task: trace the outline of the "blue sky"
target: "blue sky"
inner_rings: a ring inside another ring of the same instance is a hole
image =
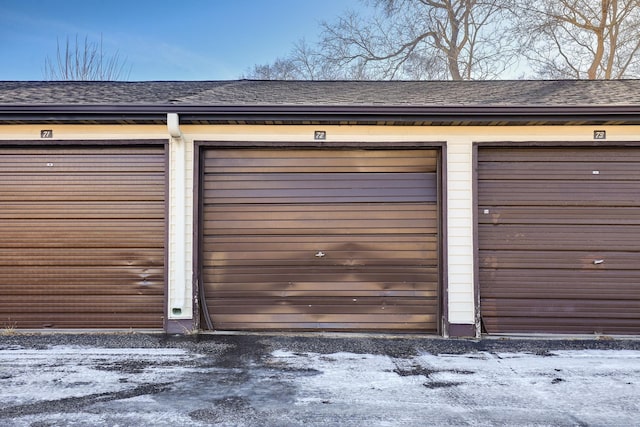
[[[0,0],[0,54],[3,59],[0,68],[0,80],[43,80],[45,57],[55,58],[57,38],[63,44],[67,36],[99,41],[102,34],[104,48],[107,53],[118,52],[131,68],[128,80],[221,80],[238,78],[254,64],[268,63],[277,57],[284,56],[291,50],[293,43],[303,38],[310,42],[315,41],[320,29],[320,22],[333,20],[348,9],[358,9],[364,6],[357,0],[176,0]]]

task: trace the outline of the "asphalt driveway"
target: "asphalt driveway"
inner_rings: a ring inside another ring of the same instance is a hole
[[[513,339],[457,340],[367,335],[204,335],[179,338],[148,334],[7,334],[0,336],[0,425],[7,426],[360,426],[487,426],[491,425],[528,426],[631,426],[640,424],[640,340],[519,340]]]

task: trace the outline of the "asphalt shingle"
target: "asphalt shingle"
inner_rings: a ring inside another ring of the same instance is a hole
[[[133,105],[258,106],[405,106],[409,107],[466,106],[470,107],[495,106],[640,106],[640,80],[582,81],[573,80],[551,81],[298,81],[270,81],[238,80],[234,81],[158,81],[136,82],[52,82],[8,81],[0,82],[0,105]]]

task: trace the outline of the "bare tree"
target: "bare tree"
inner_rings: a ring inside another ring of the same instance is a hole
[[[510,24],[509,9],[503,6],[505,0],[368,0],[375,13],[368,16],[349,11],[333,23],[323,23],[320,40],[314,49],[298,50],[282,61],[299,64],[311,59],[313,67],[305,69],[298,67],[298,77],[316,79],[336,78],[349,79],[452,79],[456,80],[497,78],[516,58],[513,54],[516,49],[511,43],[512,38],[505,36]]]
[[[111,56],[104,53],[102,35],[99,42],[91,42],[86,35],[81,43],[76,35],[75,40],[71,40],[67,37],[63,47],[57,39],[57,50],[55,59],[45,58],[44,76],[45,80],[68,80],[103,81],[122,80],[128,78],[130,69],[117,51]]]
[[[537,76],[547,78],[595,79],[640,78],[640,0],[541,0],[536,2],[528,0],[518,0],[518,6],[522,39],[523,55],[527,57]]]
[[[510,38],[505,37],[508,10],[500,0],[370,0],[383,13],[366,23],[360,22],[353,16],[341,19],[337,24],[324,26],[323,51],[343,64],[357,62],[365,72],[371,70],[373,75],[386,79],[402,78],[419,79],[447,79],[460,80],[496,78],[514,58],[509,52],[513,49],[509,44]]]
[[[324,80],[332,78],[332,74],[327,68],[327,64],[324,60],[323,56],[311,47],[304,39],[295,44],[293,49],[287,57],[277,58],[272,64],[259,64],[255,65],[246,73],[241,76],[241,78],[272,80]]]

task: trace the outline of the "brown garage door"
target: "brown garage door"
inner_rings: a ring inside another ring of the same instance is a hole
[[[640,334],[640,148],[582,148],[480,148],[478,152],[478,171],[480,287],[482,319],[488,333],[530,332]]]
[[[368,150],[345,151],[301,150],[207,150],[203,153],[203,210],[202,273],[208,313],[214,329],[228,329],[419,330],[436,332],[438,308],[438,257],[437,150],[394,151]]]
[[[163,147],[107,147],[0,148],[0,326],[23,328],[161,328],[163,323],[164,261],[164,230],[165,156]]]

